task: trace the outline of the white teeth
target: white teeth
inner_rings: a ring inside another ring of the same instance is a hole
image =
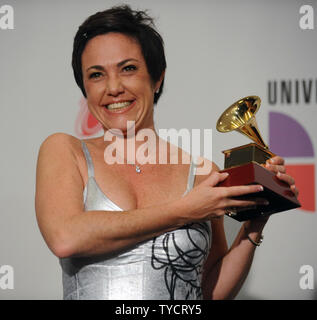
[[[110,110],[121,109],[126,107],[130,105],[132,103],[128,101],[126,102],[122,102],[110,104],[105,107]]]

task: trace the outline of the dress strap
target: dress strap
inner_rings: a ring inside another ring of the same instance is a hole
[[[89,151],[85,142],[82,139],[82,145],[83,151],[85,156],[88,169],[88,178],[93,177],[94,177],[94,168],[91,156],[90,155]]]
[[[195,180],[196,174],[196,158],[195,160],[193,155],[191,158],[191,159],[189,171],[188,175],[187,186],[185,193],[186,194],[193,188]]]

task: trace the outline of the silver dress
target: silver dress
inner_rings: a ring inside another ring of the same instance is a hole
[[[210,249],[211,241],[211,229],[210,222],[203,222],[189,224],[173,231],[168,232],[143,242],[112,256],[101,255],[88,257],[64,258],[60,260],[63,277],[63,299],[123,300],[193,300],[202,299],[201,281],[202,275],[202,268]],[[94,170],[93,163],[86,144],[82,142],[83,150],[86,158],[88,170],[88,181],[84,191],[84,199],[85,211],[97,210],[112,211],[123,211],[101,191],[94,177]],[[186,193],[193,187],[196,167],[193,160],[191,160]]]

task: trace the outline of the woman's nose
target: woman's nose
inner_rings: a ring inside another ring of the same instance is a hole
[[[124,92],[124,90],[120,77],[118,76],[112,75],[114,76],[109,76],[107,80],[107,94],[111,96],[118,96],[119,94]]]

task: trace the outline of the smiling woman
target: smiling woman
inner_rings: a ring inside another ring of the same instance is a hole
[[[64,299],[219,299],[232,298],[236,295],[248,273],[255,249],[267,220],[263,218],[245,222],[230,249],[228,251],[223,224],[223,217],[228,209],[263,205],[263,199],[240,200],[236,197],[262,191],[262,186],[254,185],[230,187],[217,187],[218,183],[226,179],[228,174],[218,172],[218,167],[205,158],[195,162],[192,156],[176,146],[172,148],[167,146],[167,162],[160,163],[159,147],[163,142],[155,130],[153,115],[154,104],[158,102],[163,89],[166,64],[162,39],[155,29],[151,18],[144,11],[133,11],[129,6],[121,6],[97,13],[87,19],[79,28],[74,40],[72,63],[75,79],[86,99],[89,109],[104,129],[105,134],[119,131],[124,134],[116,136],[123,144],[122,163],[112,163],[104,158],[104,151],[112,143],[103,136],[82,141],[70,135],[59,133],[49,136],[42,144],[38,155],[35,205],[38,224],[47,245],[60,260],[63,272]],[[134,138],[144,129],[152,130],[154,138],[148,149],[148,158],[154,155],[156,161],[140,165],[134,158],[136,168],[127,161],[127,145],[134,154],[144,142]],[[293,179],[285,174],[284,159],[275,156],[267,169],[281,173],[276,177],[292,185],[292,190],[297,193]],[[210,173],[196,175],[197,169],[206,164],[212,169]],[[175,153],[182,162],[171,163],[169,159],[175,159]],[[129,136],[130,123],[136,135]]]
[[[134,12],[127,6],[113,8],[105,11],[96,13],[87,19],[79,28],[74,40],[72,63],[75,79],[83,94],[86,98],[86,94],[83,82],[82,65],[82,55],[88,41],[98,35],[102,35],[111,32],[116,32],[128,36],[131,40],[134,39],[138,44],[143,56],[152,82],[155,83],[160,80],[166,68],[166,62],[163,43],[163,40],[159,33],[155,30],[152,18],[148,16],[145,12],[139,11]],[[154,103],[157,103],[162,93],[164,84],[164,78],[160,87],[154,96]],[[122,61],[124,64],[126,61]]]
[[[160,89],[164,72],[158,81],[154,82],[149,75],[145,61],[138,42],[129,36],[115,32],[109,32],[109,33],[97,36],[88,41],[82,55],[82,69],[84,89],[87,99],[89,109],[94,116],[102,125],[105,131],[114,128],[127,132],[127,121],[135,121],[135,125],[137,129],[153,127],[153,113],[154,94]]]

